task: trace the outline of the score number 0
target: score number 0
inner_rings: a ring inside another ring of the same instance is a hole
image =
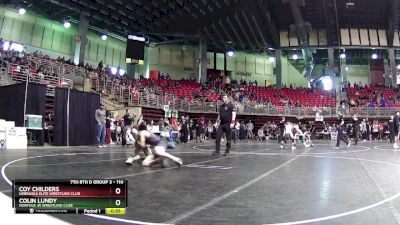
[[[121,192],[121,189],[120,188],[116,188],[115,191],[115,192],[118,196]],[[120,200],[116,200],[115,203],[116,206],[120,206],[121,202]]]

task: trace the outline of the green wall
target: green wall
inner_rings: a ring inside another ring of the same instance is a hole
[[[352,85],[356,82],[359,83],[357,82],[361,81],[363,85],[368,84],[369,84],[371,80],[370,77],[370,65],[347,65],[348,69],[347,73],[348,79]]]
[[[76,24],[71,24],[70,29],[65,29],[61,22],[50,20],[37,15],[27,9],[27,14],[21,15],[15,11],[4,7],[0,7],[0,26],[1,28],[0,35],[3,39],[12,41],[26,45],[29,50],[39,50],[53,57],[63,56],[67,59],[73,59],[75,48],[75,37],[78,33],[78,29]],[[105,41],[101,41],[99,34],[90,30],[88,33],[88,41],[85,54],[85,61],[96,66],[101,59],[105,64],[126,69],[125,60],[125,51],[126,43],[117,39],[110,37]]]
[[[198,65],[196,61],[198,57],[198,46],[187,46],[184,50],[182,45],[160,45],[158,46],[150,47],[146,47],[145,51],[148,55],[149,61],[149,70],[157,70],[163,73],[169,73],[172,77],[172,79],[179,79],[191,77],[197,77],[198,71]],[[146,74],[145,65],[138,65],[136,70],[138,74]]]
[[[300,71],[295,68],[286,57],[282,57],[282,84],[288,86],[291,84],[295,85],[297,87],[308,87],[308,82],[306,78],[302,75]]]
[[[178,79],[190,77],[194,77],[197,78],[198,72],[198,65],[197,61],[198,57],[198,46],[186,46],[184,50],[182,45],[160,45],[162,46],[147,47],[145,51],[149,53],[150,70],[157,70],[163,73],[169,73],[173,79]],[[247,73],[246,80],[251,81],[257,80],[259,85],[264,85],[266,80],[274,84],[276,79],[273,75],[273,70],[275,66],[275,62],[271,63],[265,55],[257,54],[250,54],[242,52],[235,52],[234,56],[227,58],[227,70],[232,72],[231,78],[233,79],[240,80],[242,73]],[[207,52],[208,63],[207,68],[211,69],[224,70],[224,53]],[[136,70],[138,74],[145,74],[145,65],[138,65]]]
[[[348,68],[347,75],[348,79],[353,87],[354,82],[358,82],[361,81],[363,85],[368,84],[371,82],[371,76],[370,69],[370,65],[356,65],[352,64],[350,65],[346,65]],[[342,82],[343,78],[342,74],[341,76],[336,77],[336,81],[335,85],[337,90],[339,88],[339,84]]]
[[[271,84],[275,84],[275,77],[273,73],[275,66],[275,62],[270,62],[268,57],[263,54],[251,54],[243,52],[235,52],[234,56],[231,57],[227,56],[227,70],[232,72],[231,79],[240,81],[242,73],[246,73],[247,76],[245,76],[246,81],[253,81],[257,80],[258,86],[264,86],[266,82]]]

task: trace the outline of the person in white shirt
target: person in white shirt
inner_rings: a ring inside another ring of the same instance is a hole
[[[207,131],[209,140],[210,139],[213,131],[213,125],[211,121],[209,119],[207,126]]]
[[[100,103],[100,107],[95,112],[95,118],[97,122],[97,136],[96,134],[97,146],[100,148],[108,147],[105,145],[106,127],[106,114],[105,105],[102,103]]]
[[[360,124],[360,128],[361,136],[364,143],[367,139],[367,132],[366,121],[364,118]]]
[[[258,135],[258,140],[262,140],[261,141],[265,139],[264,128],[264,126],[262,127],[258,130],[257,137]]]
[[[286,122],[284,126],[284,131],[282,140],[288,139],[290,138],[292,142],[292,150],[296,149],[295,142],[295,138],[293,132],[293,127],[291,123],[290,122]],[[281,141],[281,148],[283,148],[283,142],[285,141]]]
[[[250,119],[249,121],[246,125],[247,135],[247,139],[253,139],[254,137],[253,132],[254,126],[252,122],[251,121]]]
[[[372,128],[372,131],[374,140],[378,140],[379,134],[379,125],[377,121],[374,121]]]

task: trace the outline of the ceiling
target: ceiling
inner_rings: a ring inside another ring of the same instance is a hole
[[[69,16],[78,21],[81,13],[87,14],[91,25],[122,36],[130,34],[137,34],[146,36],[151,41],[161,43],[168,43],[176,41],[196,41],[201,37],[208,39],[210,44],[209,48],[221,51],[231,48],[241,50],[261,52],[271,48],[279,48],[279,30],[288,29],[291,24],[295,24],[295,17],[289,4],[284,2],[292,1],[299,2],[302,21],[311,23],[311,29],[320,28],[327,28],[328,44],[334,46],[339,45],[339,27],[364,28],[373,28],[386,29],[390,34],[399,28],[400,12],[397,0],[173,0],[38,0],[7,0],[6,3],[17,7],[23,5],[48,18],[60,21]],[[351,8],[345,7],[348,2],[355,4]]]

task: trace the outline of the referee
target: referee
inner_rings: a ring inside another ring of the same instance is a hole
[[[399,129],[400,119],[399,115],[400,117],[400,112],[396,112],[395,116],[394,117],[394,134],[395,138],[393,147],[396,149],[400,147],[398,145],[397,143],[399,139]]]
[[[220,107],[219,111],[219,115],[217,121],[219,124],[216,136],[216,149],[214,153],[211,155],[216,156],[220,154],[220,152],[221,138],[224,132],[226,135],[226,150],[224,154],[225,157],[229,152],[231,148],[231,130],[234,126],[235,124],[236,114],[236,110],[235,106],[231,103],[226,94],[223,94],[223,103]]]
[[[341,115],[340,114],[339,122],[337,138],[337,142],[335,147],[334,148],[338,149],[341,140],[347,144],[347,147],[350,147],[351,143],[352,142],[348,140],[343,133],[345,131],[346,127],[345,121],[343,116]],[[348,133],[347,135],[349,135]]]

